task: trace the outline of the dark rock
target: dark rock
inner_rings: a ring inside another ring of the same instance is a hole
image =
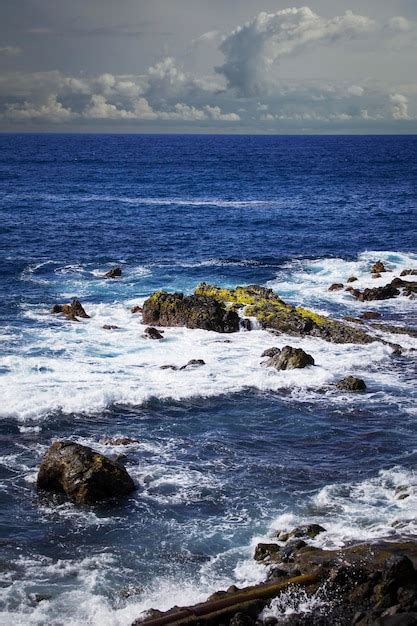
[[[135,488],[133,481],[124,467],[88,447],[69,441],[59,441],[52,444],[43,458],[37,478],[37,487],[42,490],[65,493],[70,499],[79,504],[89,504],[110,498],[124,496],[132,492]]]
[[[229,622],[229,626],[254,626],[255,622],[251,617],[244,613],[240,612],[237,612]]]
[[[379,273],[373,273],[371,277],[374,279],[376,279],[381,278],[381,274]]]
[[[366,391],[366,385],[363,379],[357,378],[353,376],[348,376],[336,383],[336,388],[347,391]]]
[[[136,305],[131,308],[131,313],[133,314],[142,313],[142,307],[138,305]]]
[[[203,366],[205,365],[205,361],[201,359],[192,359],[185,365],[180,368],[180,370],[191,369]]]
[[[363,323],[361,319],[351,316],[344,316],[344,318],[343,319],[348,322],[353,323],[359,324]]]
[[[273,347],[266,350],[261,354],[261,358],[266,357],[273,357],[280,354],[281,350],[281,349],[277,347]]]
[[[343,289],[344,286],[343,283],[333,283],[329,288],[328,290],[331,291],[335,291]]]
[[[224,333],[237,332],[239,328],[239,317],[236,311],[230,310],[213,298],[199,295],[187,296],[178,293],[170,294],[163,292],[155,292],[145,302],[143,308],[143,319],[145,323],[163,326],[185,326],[192,329],[199,328]]]
[[[359,279],[355,276],[351,276],[347,279],[347,283],[350,283],[355,282]]]
[[[126,446],[136,444],[140,441],[124,436],[121,437],[104,437],[100,439],[100,443],[104,445],[119,446]]]
[[[396,278],[391,281],[390,285],[394,288],[403,289],[403,295],[411,295],[417,293],[417,281],[406,281],[400,278]]]
[[[262,562],[273,560],[281,554],[281,548],[277,544],[271,543],[259,543],[256,547],[255,552],[254,559],[258,561],[264,561]]]
[[[371,311],[366,311],[361,314],[361,318],[365,320],[368,320],[377,319],[381,317],[381,315],[379,312]]]
[[[119,329],[119,327],[115,325],[111,325],[105,324],[102,328],[106,330],[114,330]]]
[[[147,327],[146,329],[145,327],[144,335],[148,338],[155,340],[160,340],[164,338],[162,333],[155,328],[151,327]]]
[[[166,370],[171,369],[169,370],[177,371],[179,368],[177,366],[169,364],[160,366],[161,371],[162,370]]]
[[[413,275],[417,275],[417,269],[404,269],[400,274],[401,278],[403,276]]]
[[[326,532],[325,528],[318,524],[307,524],[309,525],[299,526],[288,532],[278,532],[277,535],[278,539],[282,541],[286,541],[291,538],[299,538],[308,537],[313,539],[321,533]]]
[[[78,321],[77,318],[89,318],[91,317],[87,314],[79,300],[75,299],[69,304],[65,304],[61,305],[57,304],[52,307],[51,312],[54,314],[63,313],[67,319],[71,321]]]
[[[300,348],[294,348],[290,346],[285,346],[279,354],[269,358],[265,365],[268,367],[273,367],[279,370],[302,368],[312,365],[314,365],[314,361],[313,357]]]
[[[122,269],[119,267],[114,267],[104,274],[104,278],[112,279],[117,278],[122,276]]]
[[[378,261],[372,265],[371,269],[371,273],[373,273],[373,274],[386,272],[386,270],[384,264],[380,261]]]
[[[361,301],[365,301],[382,300],[394,298],[399,295],[400,295],[400,291],[391,283],[381,287],[371,288],[366,288],[362,293],[358,290],[353,290],[352,295]]]
[[[250,331],[252,330],[252,322],[251,320],[247,318],[244,318],[240,320],[240,326],[243,330]]]

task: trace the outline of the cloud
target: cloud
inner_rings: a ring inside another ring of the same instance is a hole
[[[54,123],[66,122],[76,117],[76,114],[70,109],[64,107],[57,99],[57,94],[51,94],[47,97],[46,102],[37,106],[31,103],[25,102],[21,105],[15,104],[7,105],[4,114],[5,117],[15,121],[38,120],[45,120]]]
[[[1,47],[0,45],[0,57],[2,56],[7,57],[11,57],[20,55],[22,51],[20,47],[14,46],[7,46]]]
[[[317,44],[334,43],[366,34],[373,30],[375,25],[374,21],[366,17],[354,14],[348,10],[344,15],[329,19],[321,17],[307,7],[282,9],[272,14],[261,12],[250,21],[234,30],[222,41],[220,48],[225,58],[224,64],[216,69],[226,77],[229,86],[236,89],[242,96],[253,96],[259,94],[268,85],[271,66],[279,59],[292,55]]]
[[[356,85],[351,85],[347,90],[348,94],[353,96],[357,96],[359,97],[363,96],[363,95],[365,91],[363,87]]]
[[[401,16],[397,16],[390,19],[388,23],[388,29],[395,33],[408,32],[412,26],[410,22],[405,18]]]
[[[390,95],[390,101],[393,106],[391,111],[393,119],[398,120],[406,120],[410,119],[408,111],[408,98],[401,94],[396,93]]]

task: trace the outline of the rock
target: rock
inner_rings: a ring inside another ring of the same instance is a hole
[[[347,283],[350,283],[355,282],[359,279],[355,276],[351,276],[347,279]]]
[[[266,350],[261,354],[261,358],[266,357],[272,357],[277,355],[280,354],[281,350],[281,349],[277,347],[273,347]]]
[[[403,295],[411,295],[417,293],[417,281],[406,281],[400,278],[396,278],[391,281],[390,285],[394,288],[403,289]]]
[[[52,444],[43,458],[37,478],[37,487],[42,490],[65,493],[70,499],[79,504],[91,504],[105,499],[129,495],[135,488],[133,481],[124,467],[88,447],[69,441],[59,441]]]
[[[382,300],[394,298],[400,294],[399,290],[391,284],[387,284],[387,285],[379,287],[373,288],[366,288],[362,293],[358,290],[354,290],[350,293],[360,301],[365,301]]]
[[[151,339],[156,340],[160,340],[164,338],[162,333],[155,328],[151,327],[147,327],[144,332],[144,336]]]
[[[363,323],[361,319],[351,316],[344,316],[343,319],[348,322],[359,324],[361,324]]]
[[[287,541],[292,538],[299,538],[308,537],[313,539],[321,533],[326,532],[325,528],[318,524],[307,524],[309,525],[300,526],[295,528],[289,532],[283,532],[281,531],[277,532],[277,538],[281,541]]]
[[[349,391],[366,391],[366,386],[365,382],[361,379],[353,376],[347,376],[335,384],[338,389]]]
[[[100,439],[100,443],[104,445],[115,446],[126,446],[135,444],[139,443],[139,441],[125,436],[120,436],[122,437],[104,437]]]
[[[186,296],[180,293],[171,294],[161,291],[153,293],[145,302],[143,308],[143,319],[145,323],[163,326],[185,326],[192,329],[198,328],[223,333],[237,332],[239,328],[239,317],[236,311],[226,309],[225,305],[210,297],[200,295]]]
[[[384,265],[380,260],[378,261],[372,265],[371,269],[371,273],[373,273],[373,274],[386,272],[386,270]]]
[[[315,364],[313,357],[300,348],[294,348],[290,346],[285,346],[280,353],[269,358],[265,365],[268,367],[273,367],[279,370],[302,368]]]
[[[232,289],[224,289],[201,282],[195,290],[195,295],[213,298],[231,310],[244,308],[244,315],[251,317],[256,317],[262,327],[272,331],[297,336],[314,336],[336,343],[369,343],[374,340],[371,336],[359,329],[315,313],[302,307],[294,307],[284,302],[270,289],[254,285]]]
[[[333,283],[329,288],[328,290],[331,291],[335,291],[343,289],[344,286],[343,283]]]
[[[367,312],[363,312],[360,317],[365,320],[368,320],[377,319],[381,317],[381,315],[379,312],[371,311],[365,311]]]
[[[142,307],[138,305],[136,305],[131,308],[131,313],[133,314],[142,313]]]
[[[171,369],[169,370],[177,371],[179,368],[177,366],[168,364],[160,366],[161,371],[162,370],[166,370]]]
[[[122,269],[119,267],[114,267],[104,274],[104,278],[111,279],[118,278],[122,276]]]
[[[205,365],[205,361],[201,359],[192,359],[185,365],[180,368],[180,370],[191,369],[203,366]]]
[[[254,557],[255,560],[259,561],[263,561],[263,562],[272,560],[281,553],[281,548],[277,544],[269,543],[259,543],[256,547]]]
[[[243,330],[250,331],[252,330],[252,322],[250,319],[246,318],[240,320],[240,326]]]
[[[401,278],[403,276],[413,275],[417,275],[417,269],[404,269],[400,274]]]
[[[379,273],[373,273],[371,277],[371,278],[376,279],[381,278],[381,274]]]
[[[105,324],[102,328],[106,330],[114,330],[119,329],[119,327],[115,325],[111,325]]]
[[[73,299],[71,304],[67,304],[61,305],[55,304],[50,311],[54,314],[63,313],[67,319],[71,321],[78,321],[77,318],[91,318],[86,312],[78,299]]]

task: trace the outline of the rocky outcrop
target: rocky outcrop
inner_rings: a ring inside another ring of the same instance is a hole
[[[417,269],[404,269],[400,274],[401,277],[411,275],[417,275]]]
[[[124,467],[88,447],[69,441],[59,441],[52,444],[42,460],[37,479],[37,486],[40,490],[64,493],[73,501],[78,504],[90,504],[106,499],[124,496],[132,492],[135,488],[133,481]]]
[[[409,296],[417,293],[417,281],[406,281],[400,278],[394,278],[391,282],[384,286],[373,288],[367,288],[362,291],[353,289],[349,289],[354,297],[363,302],[365,301],[382,300],[394,298],[400,295],[402,289],[402,295]]]
[[[355,282],[359,279],[355,276],[351,276],[347,279],[347,283],[350,283]]]
[[[213,298],[231,310],[243,310],[245,315],[255,317],[263,328],[295,336],[314,336],[336,343],[368,343],[374,340],[371,336],[361,330],[317,314],[302,307],[294,307],[286,303],[270,289],[254,285],[232,289],[224,289],[201,282],[195,290],[195,295]]]
[[[188,363],[181,367],[180,366],[180,370],[193,369],[201,367],[205,365],[205,361],[202,359],[191,359]]]
[[[122,269],[119,267],[114,267],[104,274],[104,278],[109,279],[113,279],[118,278],[122,276]]]
[[[155,328],[153,327],[146,327],[144,331],[144,336],[147,338],[154,340],[160,340],[164,338],[162,333]]]
[[[54,314],[63,314],[68,320],[73,321],[78,321],[77,317],[78,318],[91,318],[86,312],[78,299],[74,299],[70,304],[55,304],[50,311]]]
[[[314,358],[310,355],[300,348],[294,348],[290,346],[285,346],[280,352],[269,358],[265,363],[265,367],[273,367],[279,370],[283,370],[303,368],[314,364]]]
[[[379,274],[385,272],[386,272],[386,270],[384,265],[380,260],[378,261],[372,265],[371,269],[371,273],[374,274]]]
[[[353,376],[348,376],[336,383],[336,387],[341,390],[349,391],[353,392],[364,391],[366,390],[366,384],[364,380]]]
[[[142,313],[142,307],[138,305],[136,305],[131,308],[131,313],[133,314]]]
[[[254,558],[268,566],[268,582],[240,589],[234,585],[225,591],[219,591],[211,595],[206,602],[183,608],[176,607],[166,612],[153,611],[146,617],[134,622],[134,626],[186,625],[191,626],[271,626],[275,624],[290,626],[404,626],[417,623],[417,572],[414,566],[417,561],[417,543],[410,541],[402,543],[359,544],[336,550],[326,550],[311,546],[301,539],[289,540],[284,546],[272,543],[257,544]],[[313,609],[308,613],[284,615],[279,620],[263,616],[263,611],[273,599],[286,598],[289,590],[294,601],[299,591],[303,604],[311,598]]]
[[[335,291],[342,290],[344,287],[343,283],[333,283],[329,288],[328,290],[331,291]]]
[[[212,297],[201,295],[184,296],[181,292],[172,294],[160,291],[151,295],[145,302],[143,306],[143,323],[161,326],[185,326],[191,329],[201,329],[223,333],[237,332],[239,328],[239,316],[235,311],[226,309],[225,305]]]

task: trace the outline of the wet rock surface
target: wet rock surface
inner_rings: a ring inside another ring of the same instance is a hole
[[[163,334],[160,331],[153,327],[146,327],[144,331],[144,336],[150,339],[155,340],[160,340],[164,338]]]
[[[125,496],[132,492],[135,488],[134,482],[124,467],[88,447],[69,441],[59,441],[52,444],[43,458],[40,467],[37,479],[37,489],[45,491],[49,491],[66,494],[71,500],[78,504],[91,504],[107,499]]]
[[[122,276],[122,269],[119,267],[114,267],[104,274],[104,278],[109,279],[113,279],[118,278]]]
[[[78,299],[74,299],[70,304],[56,304],[52,306],[51,313],[54,314],[63,314],[68,320],[73,321],[78,321],[77,317],[78,318],[90,318],[90,315],[87,314],[81,303]]]
[[[265,363],[265,367],[273,367],[279,370],[284,370],[302,368],[309,366],[314,365],[314,358],[310,355],[300,348],[294,348],[290,346],[285,346],[281,351],[268,359]]]
[[[366,384],[364,380],[353,376],[347,376],[341,380],[336,383],[336,387],[341,390],[355,392],[366,391]]]

